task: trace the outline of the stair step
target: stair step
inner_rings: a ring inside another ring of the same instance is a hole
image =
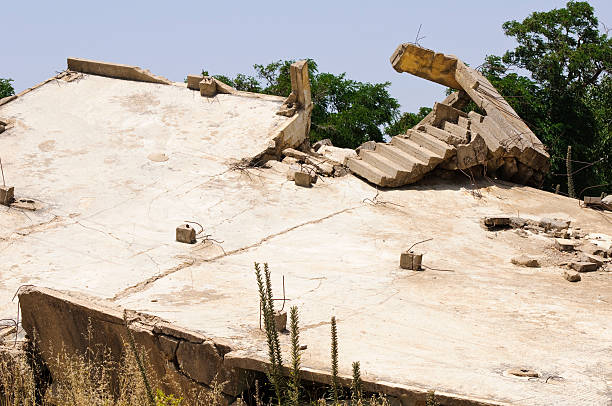
[[[384,172],[390,174],[391,177],[396,178],[402,174],[399,172],[406,172],[410,169],[405,168],[397,163],[391,160],[384,156],[379,152],[363,150],[364,151],[360,151],[360,155],[364,161],[370,164]]]
[[[397,165],[406,169],[406,171],[410,172],[414,171],[416,167],[420,165],[425,166],[426,162],[423,161],[412,155],[411,155],[392,145],[381,143],[377,143],[375,151],[381,153],[385,157],[397,164]]]
[[[414,156],[428,164],[434,161],[440,161],[443,157],[432,151],[425,146],[420,145],[417,143],[407,138],[397,137],[392,137],[391,144],[397,147],[407,153]]]
[[[349,158],[347,161],[347,165],[350,170],[355,174],[377,185],[382,186],[395,186],[391,175],[358,158]]]
[[[425,132],[412,129],[409,129],[406,135],[409,139],[418,144],[421,145],[445,159],[452,156],[453,151],[454,147],[448,144]]]
[[[448,132],[442,129],[433,126],[426,123],[423,127],[427,133],[444,142],[450,145],[454,145],[455,146],[461,144],[463,140]]]
[[[461,140],[461,144],[467,144],[470,139],[470,132],[469,130],[458,125],[453,123],[448,122],[444,122],[443,126],[444,130],[452,134]]]

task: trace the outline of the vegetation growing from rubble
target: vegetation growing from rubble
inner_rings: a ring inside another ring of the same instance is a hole
[[[6,97],[11,96],[15,94],[14,89],[11,83],[14,80],[10,79],[6,79],[0,78],[0,99]]]

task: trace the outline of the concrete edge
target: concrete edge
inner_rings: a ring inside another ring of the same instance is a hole
[[[70,73],[69,71],[63,71],[58,74],[35,85],[20,92],[20,93],[0,99],[0,106],[1,106],[19,98],[20,97],[54,80],[57,80],[62,78]]]
[[[268,365],[266,360],[242,350],[232,350],[230,341],[211,338],[148,314],[127,311],[130,325],[138,343],[151,352],[152,362],[157,368],[173,374],[184,381],[186,385],[209,385],[211,380],[200,379],[197,375],[208,368],[209,376],[219,373],[232,382],[229,386],[227,396],[237,396],[244,387],[243,376],[249,372],[265,372]],[[61,291],[35,286],[24,286],[18,293],[23,316],[23,327],[31,337],[36,329],[36,336],[44,358],[50,366],[52,374],[61,375],[60,367],[53,365],[53,355],[60,347],[68,351],[76,351],[83,342],[82,329],[84,324],[91,329],[103,345],[116,346],[125,341],[123,315],[124,309],[108,301],[73,292]],[[428,390],[423,388],[383,381],[369,380],[366,375],[363,379],[364,391],[384,394],[397,398],[403,406],[412,406],[424,404]],[[506,403],[451,393],[436,391],[436,399],[446,406],[510,406]],[[301,373],[303,380],[323,384],[331,384],[330,372],[304,367]],[[176,360],[177,354],[183,346],[194,352],[188,354],[196,358],[197,370]],[[170,354],[161,343],[162,339],[176,343]],[[340,384],[349,388],[351,381],[351,376],[340,376]],[[288,375],[290,369],[285,367],[283,372]],[[122,350],[112,347],[115,353]]]
[[[149,71],[136,66],[125,65],[79,58],[69,58],[67,60],[67,65],[69,70],[95,75],[128,80],[171,85],[173,82],[168,79],[153,74]]]

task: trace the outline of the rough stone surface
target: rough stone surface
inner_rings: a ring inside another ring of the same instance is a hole
[[[572,221],[568,220],[553,219],[547,218],[542,218],[538,224],[546,230],[546,231],[553,230],[563,231],[568,229]]]
[[[516,256],[511,259],[511,262],[516,265],[520,266],[529,267],[540,267],[539,259],[523,254],[522,255]]]
[[[581,275],[577,272],[569,270],[565,270],[563,274],[565,279],[570,282],[577,282],[581,280]]]

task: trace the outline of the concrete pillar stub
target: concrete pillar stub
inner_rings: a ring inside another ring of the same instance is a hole
[[[10,186],[0,186],[0,204],[7,206],[9,206],[14,200],[14,187]]]

